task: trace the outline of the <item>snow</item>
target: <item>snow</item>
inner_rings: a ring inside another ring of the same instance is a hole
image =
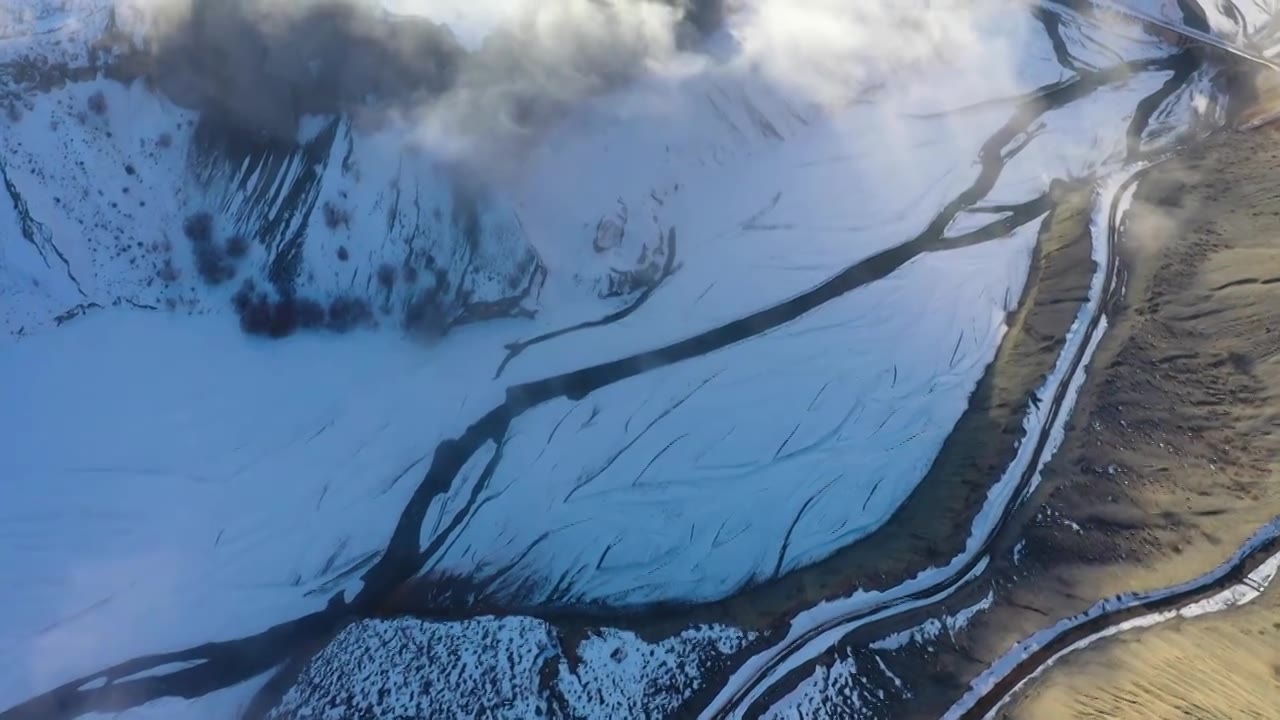
[[[248,635],[323,607],[332,595],[358,592],[360,572],[378,557],[437,445],[505,401],[509,387],[678,342],[803,294],[846,268],[911,240],[986,171],[974,159],[1015,111],[1009,98],[1066,77],[1032,15],[995,2],[913,20],[913,9],[759,7],[723,38],[725,57],[670,57],[625,87],[585,100],[478,199],[466,194],[408,121],[375,127],[308,117],[292,152],[209,143],[194,114],[133,85],[88,78],[23,98],[19,120],[0,116],[5,191],[0,202],[0,374],[23,380],[0,388],[5,495],[0,507],[0,580],[13,590],[0,630],[0,708],[128,658]],[[1025,278],[1036,222],[995,241],[916,255],[889,274],[776,328],[682,363],[654,368],[576,399],[553,399],[515,418],[506,437],[485,443],[429,509],[419,540],[439,546],[423,570],[464,576],[519,607],[587,602],[616,607],[718,598],[820,559],[881,526],[920,481],[994,354]],[[988,199],[1017,204],[1043,195],[1053,179],[1114,167],[1134,104],[1168,76],[1147,72],[1045,114],[986,158],[1008,161]],[[265,290],[294,254],[302,257],[292,290],[318,302],[357,297],[374,311],[379,327],[338,334],[307,331],[274,343],[239,333],[230,298],[246,277]],[[495,378],[508,344],[602,317],[639,297],[607,291],[619,276],[645,268],[669,238],[676,269],[627,318],[532,345]],[[520,298],[523,317],[458,327],[443,337],[401,331],[429,285],[452,290],[437,323],[465,319],[466,301]],[[515,618],[441,629],[458,650],[481,656],[461,634],[505,643],[513,666],[528,670],[550,644],[545,626]],[[95,27],[75,20],[101,3],[44,3],[48,39],[4,39],[0,57],[83,41]],[[185,224],[208,211],[216,244],[242,233],[256,241],[244,259],[224,259],[236,277],[209,280]],[[635,664],[589,665],[595,685],[632,688],[688,667],[655,650],[637,649]],[[792,34],[848,12],[869,13],[854,40],[820,34],[833,54],[791,58]],[[800,614],[792,635],[877,598],[862,593]],[[970,543],[984,537],[1022,465],[998,483]],[[522,698],[518,677],[454,677],[457,683]],[[505,17],[492,2],[460,34],[473,44]],[[419,281],[380,282],[386,267],[418,269]],[[986,225],[978,211],[955,218],[952,234]],[[632,643],[604,630],[583,652]],[[1167,51],[1148,39],[1132,43],[1139,56]],[[948,568],[927,571],[900,591],[922,587]],[[1045,386],[1077,382],[1060,366]],[[818,74],[834,55],[848,74]],[[1037,410],[1026,421],[1029,437],[1047,421]],[[810,648],[817,653],[841,632],[827,632]],[[1067,349],[1087,341],[1076,326]]]
[[[88,46],[84,38],[98,36],[106,27],[109,17],[110,0],[15,0],[4,4],[0,9],[0,63],[27,54],[43,56],[53,62],[63,61],[73,65],[88,62]]]
[[[805,679],[788,695],[770,708],[764,716],[770,720],[800,720],[804,718],[828,718],[836,716],[828,709],[833,705],[837,706],[841,718],[875,718],[874,708],[867,708],[869,698],[866,690],[859,682],[867,672],[860,673],[858,664],[853,658],[845,658],[832,663],[830,667],[823,665],[818,666],[811,677]]]
[[[977,614],[990,608],[994,601],[994,591],[989,591],[983,599],[952,614],[944,615],[940,618],[931,618],[918,626],[896,632],[872,643],[869,647],[879,650],[899,650],[911,644],[923,645],[941,636],[944,631],[953,639],[956,632],[966,627]]]
[[[827,664],[819,664],[811,676],[805,679],[768,708],[766,718],[884,717],[876,707],[864,708],[864,695],[873,692],[882,694],[886,692],[870,684],[877,679],[874,672],[859,671],[858,662],[852,657],[844,657]],[[912,696],[908,687],[885,663],[880,654],[898,652],[909,646],[932,649],[933,643],[945,634],[955,643],[956,633],[968,626],[978,614],[991,608],[995,600],[995,591],[990,589],[982,599],[955,612],[931,618],[916,626],[893,633],[866,646],[876,661],[879,674],[892,683],[892,689],[907,699]]]
[[[224,720],[242,717],[254,696],[268,681],[269,675],[264,675],[212,692],[198,698],[165,698],[153,701],[119,712],[93,712],[80,716],[88,720]]]
[[[623,381],[577,401],[555,400],[516,419],[492,479],[450,549],[431,561],[426,569],[446,575],[465,573],[487,581],[491,566],[511,575],[492,578],[535,602],[636,604],[669,598],[716,599],[744,586],[813,562],[881,526],[922,478],[998,345],[1011,298],[1018,298],[1037,227],[1029,225],[1005,240],[917,258],[889,277],[832,302],[785,327],[657,373]],[[577,578],[567,595],[549,596],[557,577]],[[919,331],[903,338],[894,320],[906,312]],[[460,483],[449,496],[470,497],[472,486]],[[734,408],[767,408],[773,412],[743,414]]]
[[[335,299],[356,300],[389,326],[410,324],[427,335],[466,314],[466,305],[517,296],[535,280],[537,261],[508,205],[453,189],[451,176],[439,165],[406,149],[405,130],[392,127],[360,133],[348,121],[307,119],[300,135],[306,140],[290,153],[200,128],[196,114],[173,105],[136,82],[127,86],[103,79],[68,84],[62,91],[28,97],[20,120],[1,119],[0,149],[10,197],[0,196],[0,253],[30,254],[28,233],[17,229],[19,200],[39,230],[44,272],[29,259],[21,261],[22,276],[3,275],[20,299],[0,306],[0,321],[8,332],[45,326],[66,309],[80,303],[140,305],[192,313],[226,313],[233,295],[247,279],[263,290],[287,285],[292,293],[327,305]],[[193,218],[207,212],[211,238],[197,238],[189,229]],[[296,255],[303,271],[278,280]],[[242,258],[228,249],[237,236],[246,240]],[[101,113],[91,109],[93,97],[102,97]]]
[[[422,434],[455,432],[475,406],[495,403],[498,392],[444,392],[429,380],[446,369],[461,380],[462,358],[480,356],[464,341],[432,355],[394,337],[368,332],[342,338],[309,334],[282,344],[246,337],[223,318],[106,309],[0,349],[0,374],[23,381],[0,385],[0,422],[7,438],[0,473],[6,479],[4,503],[0,503],[0,575],[8,588],[5,623],[0,623],[0,705],[129,658],[243,636],[323,607],[331,593],[343,589],[345,571],[361,567],[384,547],[397,516],[423,471]]]
[[[976,615],[991,608],[995,599],[994,590],[990,590],[982,599],[955,612],[932,618],[915,627],[896,632],[869,645],[870,652],[856,657],[850,654],[827,664],[819,664],[810,675],[768,708],[763,716],[772,720],[822,718],[886,718],[884,707],[878,705],[894,693],[907,700],[913,696],[910,689],[884,662],[882,655],[894,653],[910,645],[932,648],[932,643],[945,634],[954,642],[956,633],[968,626]],[[864,661],[860,668],[858,657],[869,657],[875,660],[874,668]]]
[[[592,230],[621,205],[627,209],[626,237],[646,241],[663,228],[675,228],[681,240],[677,254],[682,268],[639,311],[622,322],[528,350],[507,371],[514,380],[541,373],[547,364],[579,363],[585,354],[605,360],[686,336],[693,330],[725,322],[810,288],[847,266],[919,234],[938,211],[976,179],[973,161],[986,137],[1009,119],[1009,107],[995,106],[952,115],[925,117],[928,112],[971,103],[975,86],[985,96],[1002,97],[1059,79],[1060,67],[1032,62],[1007,72],[997,60],[1039,43],[1027,16],[993,12],[967,21],[956,33],[962,50],[979,31],[992,39],[982,54],[946,56],[956,75],[942,83],[911,67],[900,86],[867,88],[875,78],[849,77],[838,111],[816,105],[793,87],[780,86],[735,65],[699,71],[677,68],[592,103],[554,133],[536,150],[520,180],[518,208],[525,227],[551,271],[547,297],[569,292],[555,282],[592,262],[588,243],[548,242]],[[1014,203],[1034,198],[1047,188],[1049,178],[1067,172],[1068,148],[1060,148],[1048,165],[1002,179],[1003,200]],[[561,303],[545,312],[560,313],[573,305]]]
[[[554,654],[556,641],[549,626],[536,620],[523,618],[479,618],[454,624],[435,624],[412,621],[369,621],[351,626],[312,661],[276,711],[277,716],[295,718],[352,717],[439,717],[463,703],[478,710],[487,706],[504,711],[507,717],[546,717],[549,701],[539,690],[541,667]]]
[[[754,634],[722,626],[696,626],[657,643],[646,642],[630,632],[604,629],[584,640],[577,648],[579,663],[569,677],[562,676],[560,688],[574,717],[670,717],[693,692],[704,686],[703,669],[709,664],[718,662],[736,652],[753,639]]]
[[[896,688],[906,693],[909,697],[910,694],[901,678],[890,669],[878,655],[876,661],[879,668],[894,684]]]
[[[463,706],[476,716],[499,718],[527,718],[553,715],[553,707],[573,718],[665,717],[700,684],[702,669],[740,648],[751,636],[720,626],[700,626],[658,643],[645,642],[632,633],[607,629],[586,636],[571,653],[551,624],[531,618],[480,617],[461,622],[429,622],[409,618],[353,624],[313,659],[271,717],[305,718],[368,717],[440,717],[456,715]]]
[[[777,678],[813,659],[853,629],[884,616],[944,599],[984,568],[989,558],[978,554],[1010,503],[1022,474],[1028,470],[1034,454],[1034,442],[1023,442],[1019,445],[1013,461],[990,490],[986,501],[974,521],[965,550],[944,567],[924,569],[910,580],[890,590],[881,592],[858,591],[843,598],[827,601],[795,615],[785,638],[743,663],[718,696],[701,714],[707,718],[733,702],[732,711],[739,713],[764,692]],[[1106,327],[1104,315],[1095,332],[1088,332],[1090,319],[1101,309],[1104,272],[1111,252],[1107,235],[1122,215],[1111,216],[1112,201],[1134,172],[1118,173],[1100,183],[1095,196],[1092,253],[1096,268],[1088,299],[1079,310],[1053,370],[1035,395],[1048,399],[1063,382],[1069,383],[1061,411],[1049,417],[1052,403],[1031,404],[1024,422],[1025,439],[1034,439],[1047,430],[1050,436],[1044,452],[1037,458],[1032,486],[1038,483],[1040,471],[1061,442],[1069,414],[1090,358]],[[965,578],[921,600],[899,601],[954,575],[976,556],[981,559]],[[1073,369],[1072,360],[1084,345],[1082,362]],[[734,696],[748,682],[744,699]]]
[[[1252,0],[1248,2],[1206,3],[1194,3],[1204,15],[1208,25],[1208,38],[1228,41],[1235,45],[1247,47],[1252,44],[1254,35],[1265,34],[1277,8],[1274,0]],[[1100,8],[1114,12],[1136,14],[1185,29],[1187,24],[1180,4],[1166,0],[1090,0]]]

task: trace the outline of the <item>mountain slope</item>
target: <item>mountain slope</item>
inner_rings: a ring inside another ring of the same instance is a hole
[[[16,591],[9,619],[0,624],[0,708],[59,687],[90,705],[131,675],[100,671],[130,658],[238,640],[299,618],[371,615],[405,587],[423,594],[425,611],[623,609],[716,599],[818,560],[882,526],[921,480],[992,358],[1023,286],[1037,222],[1050,206],[1054,181],[1096,175],[1220,111],[1210,76],[1165,88],[1179,67],[1167,46],[1137,30],[1101,47],[1082,19],[1055,40],[1026,8],[950,9],[920,29],[906,7],[860,18],[904,48],[886,57],[879,41],[843,49],[832,65],[773,66],[775,5],[754,7],[699,52],[660,57],[624,83],[579,98],[501,170],[484,175],[424,136],[414,116],[306,115],[292,137],[248,133],[223,116],[182,105],[85,49],[111,26],[98,6],[67,4],[23,22],[49,32],[5,39],[3,87],[12,109],[1,118],[0,307],[9,336],[0,348],[0,374],[24,380],[0,390],[0,420],[14,448],[0,456],[0,475],[13,479],[0,519],[21,541],[0,549],[0,571]],[[258,673],[218,656],[199,669],[226,685]]]

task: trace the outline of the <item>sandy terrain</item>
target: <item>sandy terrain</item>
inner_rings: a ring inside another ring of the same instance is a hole
[[[1280,514],[1280,432],[1280,251],[1280,130],[1269,127],[1251,132],[1227,134],[1162,166],[1144,180],[1124,234],[1130,275],[1127,300],[1101,350],[1066,444],[1047,472],[1044,505],[1026,534],[1036,582],[1015,585],[1007,609],[991,613],[974,636],[978,656],[992,657],[1018,637],[1097,599],[1124,591],[1157,588],[1193,578],[1227,558],[1256,528]],[[1008,716],[1023,718],[1273,718],[1280,702],[1275,591],[1243,610],[1139,632],[1082,652],[1048,673]]]
[[[1259,527],[1280,514],[1280,483],[1272,478],[1280,457],[1280,252],[1280,129],[1269,126],[1247,132],[1224,132],[1151,170],[1141,182],[1122,234],[1126,292],[1106,309],[1110,327],[1093,359],[1063,446],[1046,467],[1042,484],[997,541],[987,577],[949,597],[946,610],[953,613],[993,593],[994,607],[977,615],[967,630],[906,652],[873,653],[869,644],[887,632],[937,616],[937,608],[907,613],[888,626],[855,632],[822,658],[822,665],[850,655],[863,667],[885,661],[899,677],[913,678],[909,695],[883,701],[880,717],[937,718],[1012,644],[1103,599],[1126,592],[1159,589],[1195,578],[1224,561]],[[1009,461],[1029,394],[1055,359],[1064,333],[1085,297],[1089,274],[1090,193],[1065,191],[1043,228],[1026,296],[995,362],[926,480],[884,529],[817,565],[718,604],[693,610],[698,619],[767,628],[771,619],[848,588],[889,586],[923,566],[954,554],[992,477]],[[1217,685],[1246,677],[1271,678],[1275,663],[1244,644],[1221,643],[1217,661],[1204,660],[1208,672],[1221,668],[1219,680],[1187,684],[1185,667],[1153,649],[1151,677],[1133,679],[1174,704],[1205,699],[1179,700],[1177,682],[1229,703],[1223,717],[1275,717],[1248,714],[1256,698],[1230,695]],[[1075,685],[1033,707],[1017,706],[1016,718],[1074,717],[1064,699],[1097,697]],[[1104,708],[1078,717],[1155,718],[1155,702]],[[1257,104],[1243,122],[1266,117],[1280,102],[1279,82],[1254,94]],[[1041,682],[1086,682],[1063,665]],[[636,624],[658,635],[666,628],[651,616]],[[1228,613],[1206,622],[1233,623],[1250,615]],[[792,687],[789,681],[766,693],[771,703]],[[1119,671],[1089,677],[1119,681]]]
[[[1143,631],[1128,633],[1064,658],[1005,716],[1019,718],[1059,718],[1074,720],[1113,718],[1232,720],[1275,718],[1280,704],[1280,593],[1272,589],[1249,605],[1226,613],[1189,620],[1177,620]]]
[[[1280,514],[1280,251],[1280,127],[1270,125],[1247,132],[1225,132],[1152,169],[1141,181],[1122,233],[1126,293],[1108,307],[1109,328],[1091,364],[1063,446],[1045,469],[1043,481],[996,547],[989,580],[972,584],[947,601],[951,614],[993,592],[993,607],[977,615],[964,631],[909,651],[864,660],[889,662],[897,676],[915,678],[909,695],[887,705],[883,717],[939,718],[978,675],[1023,639],[1118,593],[1160,589],[1196,578],[1226,560],[1257,529]],[[1277,589],[1248,608],[1135,633],[1115,642],[1103,641],[1045,673],[1006,718],[1275,718],[1277,685],[1275,650]],[[1088,213],[1059,212],[1040,239],[1043,248],[1087,232]],[[826,662],[844,654],[862,660],[871,637],[851,637]],[[1257,118],[1280,106],[1280,94],[1263,87]],[[1027,329],[1016,325],[1005,346],[1013,347]],[[918,613],[916,623],[938,615]]]

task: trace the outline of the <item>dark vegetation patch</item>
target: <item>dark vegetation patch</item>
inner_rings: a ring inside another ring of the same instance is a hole
[[[181,273],[172,263],[171,258],[166,258],[156,274],[157,278],[166,284],[171,284],[177,281],[180,277]]]
[[[327,201],[322,205],[322,213],[327,228],[331,230],[335,230],[339,227],[349,227],[350,223],[350,215],[348,211],[339,207],[331,202]]]
[[[287,337],[300,330],[327,329],[336,333],[374,325],[373,313],[366,300],[349,296],[335,297],[327,306],[314,299],[294,296],[274,297],[259,289],[252,280],[246,280],[231,300],[239,316],[242,330],[248,334],[277,338]]]
[[[349,260],[349,252],[345,246],[339,246],[337,250],[337,257],[340,261],[345,262]]]
[[[448,314],[443,304],[440,293],[434,290],[420,292],[406,307],[404,318],[404,326],[408,330],[431,336],[441,336],[448,330],[449,321]]]
[[[378,267],[376,275],[377,281],[380,287],[388,293],[392,291],[395,285],[397,272],[394,267],[388,263],[383,263]]]
[[[249,253],[249,240],[242,235],[236,234],[227,239],[226,244],[225,252],[228,257],[238,260],[243,258]]]
[[[214,223],[212,215],[206,212],[200,212],[188,217],[184,223],[183,230],[192,246],[197,272],[206,283],[212,286],[219,285],[235,277],[236,269],[225,249],[214,242]]]
[[[674,272],[675,267],[671,261],[674,260],[675,229],[671,227],[665,239],[660,234],[657,244],[653,247],[646,245],[642,248],[635,267],[627,270],[612,269],[601,295],[607,298],[624,296],[652,289],[662,282]]]
[[[96,91],[87,99],[87,106],[90,112],[98,116],[105,116],[108,111],[108,104],[104,94],[100,91]]]
[[[328,328],[337,332],[345,332],[360,327],[372,326],[374,322],[373,314],[368,302],[361,298],[350,296],[339,296],[330,301],[328,312]]]

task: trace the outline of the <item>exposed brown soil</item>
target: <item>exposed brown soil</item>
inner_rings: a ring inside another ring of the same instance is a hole
[[[1050,503],[1080,524],[1083,533],[1057,533],[1044,549],[1059,568],[1020,593],[1028,603],[1052,603],[1055,589],[1084,599],[1167,585],[1197,576],[1223,560],[1259,526],[1280,514],[1280,431],[1280,134],[1280,130],[1268,129],[1228,135],[1170,164],[1141,186],[1145,202],[1135,207],[1128,233],[1137,266],[1152,268],[1130,286],[1131,306],[1114,334],[1104,370],[1091,386],[1083,428],[1070,440],[1056,469]],[[1057,717],[1139,717],[1146,718],[1273,717],[1276,706],[1275,652],[1257,652],[1255,638],[1276,632],[1263,618],[1276,604],[1273,593],[1248,610],[1177,624],[1093,648],[1053,671],[1011,716],[1041,718],[1051,702]],[[1247,678],[1269,679],[1270,693],[1240,684]],[[1092,657],[1098,667],[1088,674],[1074,673]],[[1116,475],[1093,469],[1118,467]],[[1195,683],[1184,680],[1194,667]]]
[[[1266,128],[1248,133],[1227,133],[1160,166],[1142,181],[1125,223],[1121,248],[1129,272],[1125,300],[1111,311],[1111,326],[1092,363],[1063,446],[1045,470],[1043,484],[1024,511],[1023,550],[1018,565],[1006,553],[995,569],[997,605],[975,621],[958,647],[930,656],[937,683],[924,682],[907,717],[938,717],[968,681],[1018,641],[1103,599],[1120,593],[1161,588],[1195,578],[1227,559],[1254,531],[1280,513],[1280,432],[1280,188],[1280,130]],[[1077,660],[1050,671],[1041,686],[1006,716],[1024,718],[1091,718],[1272,717],[1255,713],[1262,694],[1230,691],[1235,677],[1267,677],[1274,662],[1245,642],[1234,652],[1227,643],[1205,643],[1204,657],[1196,660],[1184,640],[1154,640],[1149,670],[1133,639],[1114,648],[1106,641],[1080,655],[1109,665],[1115,672],[1072,673],[1088,661]],[[1218,616],[1210,622],[1244,635],[1265,630],[1253,611]],[[1190,668],[1205,675],[1200,690],[1180,698],[1176,673]]]
[[[1146,630],[1130,632],[1064,658],[1013,707],[1007,717],[1076,720],[1139,718],[1154,720],[1261,720],[1275,718],[1280,710],[1280,593],[1273,589],[1247,606],[1221,614],[1188,620],[1178,619]]]

